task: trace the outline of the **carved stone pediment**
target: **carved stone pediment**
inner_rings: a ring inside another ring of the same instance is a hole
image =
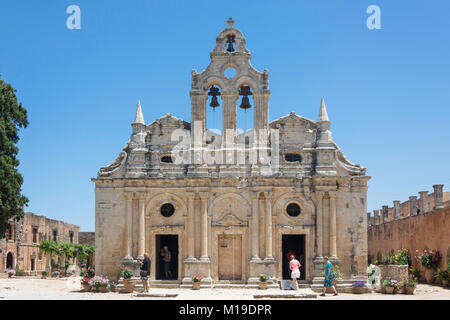
[[[248,222],[241,219],[235,215],[234,215],[230,213],[223,216],[223,217],[218,220],[212,222],[212,226],[215,227],[227,227],[231,226],[244,227],[248,226]]]
[[[166,127],[181,128],[190,129],[190,124],[187,122],[181,119],[174,116],[170,113],[168,113],[168,114],[156,120],[149,125],[148,128],[151,132],[151,128],[160,126],[162,127]]]

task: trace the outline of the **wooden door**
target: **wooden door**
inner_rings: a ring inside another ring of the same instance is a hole
[[[218,257],[219,267],[218,265],[219,280],[242,280],[242,235],[219,235],[218,247]]]

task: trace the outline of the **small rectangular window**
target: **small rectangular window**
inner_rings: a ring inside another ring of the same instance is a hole
[[[37,235],[38,237],[38,230],[37,228],[33,228],[32,231],[33,241],[31,242],[36,243],[38,242]]]

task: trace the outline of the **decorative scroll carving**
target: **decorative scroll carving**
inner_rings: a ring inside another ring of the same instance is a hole
[[[99,172],[98,171],[98,176],[103,177],[111,176],[113,174],[118,171],[121,167],[121,166],[125,164],[127,158],[127,154],[125,151],[121,151],[119,155],[109,166],[101,168]]]

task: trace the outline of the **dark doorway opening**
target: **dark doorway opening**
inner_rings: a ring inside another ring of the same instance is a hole
[[[178,250],[179,252],[178,243],[178,235],[156,235],[156,258],[155,262],[156,270],[155,276],[156,280],[178,280]],[[170,254],[163,250],[166,246]]]
[[[290,274],[290,270],[288,256],[293,253],[296,257],[297,260],[302,264],[300,269],[301,275],[299,280],[305,280],[305,272],[306,268],[305,263],[305,235],[282,235],[282,251],[283,255],[282,270],[282,274],[283,280],[291,280]]]
[[[14,267],[14,260],[13,255],[10,251],[7,255],[7,259],[6,266],[7,269],[13,269]]]

